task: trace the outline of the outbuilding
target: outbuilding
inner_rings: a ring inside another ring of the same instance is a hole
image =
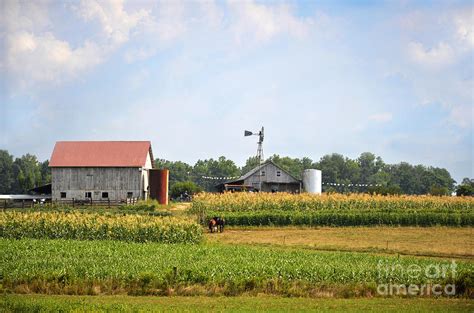
[[[149,195],[149,179],[150,171],[153,167],[153,155],[150,141],[58,141],[55,146],[49,163],[52,179],[52,200],[111,200],[118,201],[132,198],[147,199]]]
[[[253,169],[239,178],[222,183],[217,186],[218,191],[251,191],[274,192],[286,192],[297,193],[301,192],[302,186],[302,182],[280,167],[271,161],[268,161],[258,166]]]

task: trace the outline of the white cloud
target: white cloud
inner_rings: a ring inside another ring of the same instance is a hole
[[[79,15],[80,16],[87,21],[89,21],[97,19],[101,25],[103,33],[115,44],[121,44],[129,40],[129,36],[131,31],[138,26],[140,22],[146,21],[149,17],[149,11],[142,9],[130,13],[125,11],[123,1],[121,0],[109,0],[105,1],[87,0],[82,0],[76,10]]]
[[[100,63],[103,59],[106,50],[91,42],[86,42],[80,48],[72,49],[68,42],[57,39],[50,33],[45,33],[40,35],[36,35],[26,32],[17,32],[7,37],[7,49],[6,66],[9,70],[9,74],[17,78],[24,87],[28,86],[32,81],[39,82],[59,82],[74,76],[80,72]]]
[[[217,4],[213,1],[189,2],[183,1],[161,2],[160,0],[143,23],[143,31],[141,41],[146,44],[132,48],[125,52],[125,60],[130,63],[139,60],[144,60],[154,55],[161,49],[165,48],[179,40],[192,42],[193,38],[200,36],[207,39],[214,38],[217,46],[233,53],[244,46],[252,47],[256,44],[266,43],[280,35],[287,35],[300,38],[306,35],[312,26],[316,26],[311,18],[298,18],[292,11],[291,7],[287,5],[263,4],[258,4],[253,1],[232,1]],[[322,27],[328,20],[327,16],[319,15],[318,19]],[[229,37],[232,41],[228,44]]]
[[[301,37],[307,34],[312,23],[312,19],[301,19],[296,17],[288,5],[279,5],[271,6],[262,4],[258,4],[252,1],[230,1],[229,8],[235,19],[232,21],[231,30],[236,41],[240,43],[251,38],[259,42],[265,42],[280,34],[286,34]]]
[[[4,4],[4,18],[0,23],[2,31],[2,37],[5,43],[4,52],[5,57],[0,67],[6,71],[10,83],[15,82],[25,88],[38,83],[59,83],[76,77],[83,72],[103,62],[107,56],[128,40],[131,32],[139,26],[140,22],[148,18],[147,10],[139,10],[129,13],[124,10],[122,1],[109,1],[105,2],[89,1],[83,1],[74,10],[86,21],[98,20],[101,26],[101,32],[105,35],[104,38],[95,40],[89,39],[74,47],[66,40],[60,39],[53,31],[52,23],[48,16],[49,2],[25,2],[9,1]]]
[[[36,29],[43,29],[51,25],[51,23],[47,11],[49,1],[28,1],[20,2],[16,0],[3,0],[1,8],[3,10],[0,21],[0,28],[3,28],[6,32],[23,31],[32,31]]]
[[[392,114],[393,113],[385,112],[384,113],[380,113],[374,114],[369,116],[369,120],[374,121],[380,123],[385,123],[391,121],[393,117]]]
[[[468,44],[471,48],[474,47],[474,7],[471,7],[456,13],[455,13],[453,17],[456,28],[456,33],[457,37],[460,41]]]
[[[454,63],[456,58],[455,52],[451,46],[441,41],[437,46],[430,49],[425,48],[422,43],[416,42],[411,42],[409,45],[409,50],[410,56],[412,60],[419,64],[427,66],[436,68],[445,66]]]
[[[401,32],[402,37],[407,38],[405,48],[409,61],[408,66],[404,71],[408,80],[410,80],[414,91],[419,98],[418,102],[422,105],[441,105],[447,112],[446,123],[462,128],[472,128],[472,103],[474,99],[472,74],[469,68],[473,67],[472,57],[474,45],[474,7],[470,5],[447,9],[440,12],[439,8],[425,8],[406,14],[400,20]]]
[[[155,29],[161,41],[170,41],[175,39],[187,31],[187,26],[185,21],[185,7],[183,2],[175,1],[170,2],[160,2],[158,6],[158,14]]]
[[[200,14],[207,24],[209,26],[215,28],[217,28],[221,26],[223,22],[224,17],[224,13],[222,9],[217,5],[215,1],[211,0],[212,1],[203,1],[199,2],[199,7],[198,12],[199,10]]]
[[[437,69],[454,64],[463,59],[465,55],[471,53],[474,46],[474,7],[469,6],[442,11],[431,9],[416,10],[401,16],[399,22],[402,32],[402,36],[407,38],[406,48],[411,61],[424,66],[428,68]]]

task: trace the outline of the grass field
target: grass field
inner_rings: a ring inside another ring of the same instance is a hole
[[[206,234],[206,240],[210,243],[238,244],[304,248],[308,249],[338,251],[350,251],[384,253],[397,253],[409,255],[429,256],[474,259],[474,228],[432,227],[428,228],[422,227],[381,227],[326,227],[312,228],[282,227],[278,228],[272,227],[229,227],[223,234]]]
[[[443,298],[439,299],[399,298],[343,299],[327,299],[293,298],[269,296],[245,297],[155,297],[105,296],[98,297],[88,296],[61,296],[39,295],[5,295],[0,298],[0,310],[4,312],[44,312],[73,311],[77,312],[106,311],[121,312],[125,311],[160,312],[166,311],[179,312],[195,311],[200,312],[218,311],[253,312],[263,311],[280,312],[316,312],[399,312],[402,307],[404,312],[472,312],[474,308],[473,300],[461,299],[449,299]]]

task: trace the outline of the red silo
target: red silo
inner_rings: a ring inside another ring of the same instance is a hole
[[[150,198],[158,200],[159,204],[168,205],[168,190],[169,174],[169,170],[165,169],[150,169]]]

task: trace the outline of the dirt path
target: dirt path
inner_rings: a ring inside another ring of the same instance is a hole
[[[191,205],[191,203],[189,202],[180,202],[178,203],[173,203],[171,206],[170,211],[184,211],[188,209]]]

